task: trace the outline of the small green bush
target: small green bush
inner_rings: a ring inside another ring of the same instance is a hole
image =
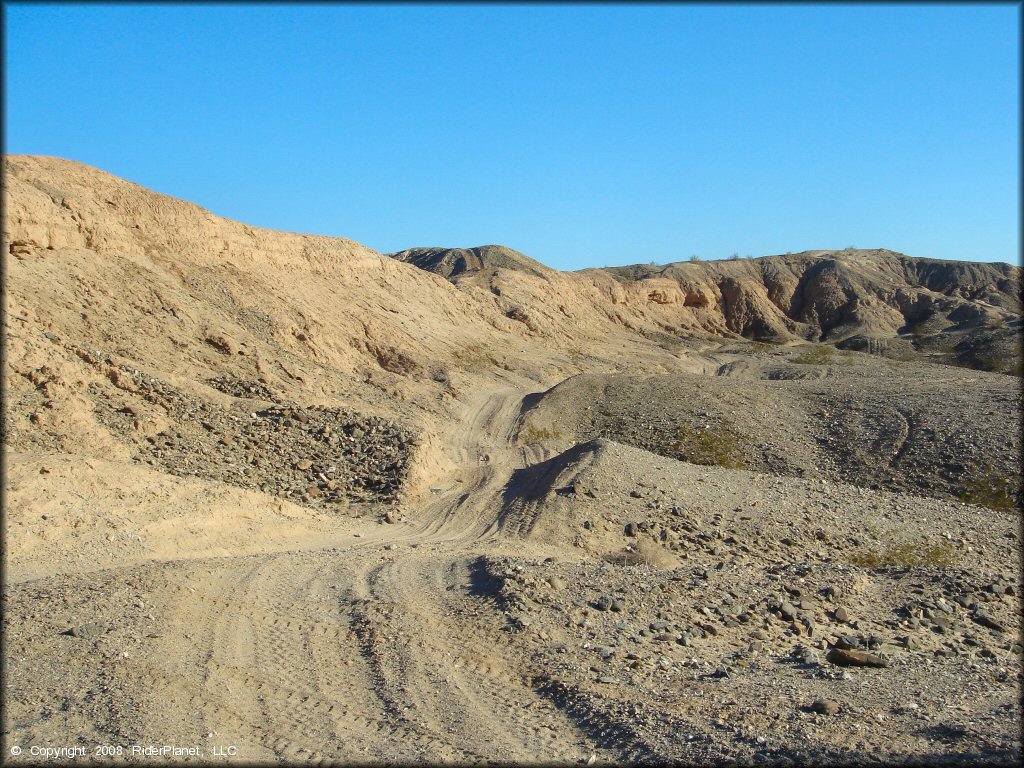
[[[980,505],[1002,511],[1013,511],[1016,507],[1012,494],[1016,480],[1012,478],[991,471],[987,471],[975,477],[969,478],[963,482],[963,489],[959,495],[959,499],[964,503]]]
[[[479,343],[471,343],[460,349],[455,350],[454,355],[466,368],[475,369],[490,367],[499,363],[485,346]]]
[[[743,439],[732,428],[730,422],[723,422],[717,425],[694,428],[684,425],[679,425],[669,451],[674,458],[694,464],[719,466],[737,469],[745,468],[744,445]]]
[[[870,568],[893,566],[909,567],[920,566],[948,566],[952,564],[955,556],[955,548],[950,541],[940,541],[934,544],[907,542],[888,545],[882,550],[869,550],[856,553],[849,559],[853,565]]]
[[[546,427],[539,428],[532,425],[528,425],[519,432],[519,439],[524,442],[531,443],[554,439],[562,439],[563,436],[561,432],[555,429],[550,429]]]
[[[830,364],[832,361],[833,348],[829,346],[816,346],[790,359],[790,361],[797,364],[818,365]]]

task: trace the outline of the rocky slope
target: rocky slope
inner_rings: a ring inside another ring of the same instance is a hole
[[[759,353],[743,361],[724,364],[714,377],[693,373],[657,374],[580,374],[530,399],[521,436],[556,437],[574,442],[603,437],[689,463],[724,466],[786,476],[841,481],[872,489],[900,490],[920,496],[987,502],[1010,509],[1021,499],[1017,473],[1021,457],[1019,422],[1005,417],[1022,409],[1020,386],[1014,377],[935,365],[883,362],[859,353],[832,353],[829,347],[796,348]]]

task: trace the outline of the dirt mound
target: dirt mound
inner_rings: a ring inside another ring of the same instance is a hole
[[[879,361],[869,356],[835,353],[825,346],[773,354],[735,376],[735,367],[723,366],[716,377],[679,373],[670,375],[588,374],[571,378],[532,401],[523,418],[521,434],[549,436],[575,441],[604,437],[681,461],[790,476],[842,481],[869,488],[901,489],[914,494],[987,502],[996,507],[1013,508],[1020,496],[1014,477],[1021,452],[1018,424],[1004,417],[1022,407],[1015,378],[936,366],[913,366]]]

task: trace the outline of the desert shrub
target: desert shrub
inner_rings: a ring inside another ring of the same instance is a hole
[[[734,252],[729,258],[730,261],[740,260],[740,255],[738,252]]]
[[[921,339],[928,335],[925,322],[921,321],[912,326],[910,330],[912,336],[916,339]]]
[[[916,353],[910,350],[901,350],[894,353],[894,359],[900,362],[912,362],[918,359],[918,357]]]
[[[827,346],[817,346],[802,352],[796,356],[790,359],[790,361],[797,364],[818,365],[829,364],[832,360],[833,347]]]
[[[755,352],[768,352],[774,349],[775,345],[769,343],[761,342],[751,342],[751,346],[750,349]]]
[[[988,471],[963,481],[963,489],[959,495],[959,499],[965,503],[985,506],[996,510],[1007,511],[1015,510],[1016,506],[1013,495],[1016,479],[992,471]]]
[[[690,263],[691,262],[697,262],[701,261],[701,257],[695,254],[689,258]]]
[[[733,430],[729,421],[714,425],[706,425],[700,429],[679,424],[669,450],[671,456],[680,460],[695,464],[720,466],[730,468],[741,469],[745,467],[745,459],[743,451],[744,442],[740,435]]]
[[[550,429],[546,427],[539,428],[531,424],[524,427],[519,433],[519,440],[529,443],[539,442],[543,440],[560,439],[564,436],[558,429]]]
[[[456,350],[454,355],[465,367],[472,368],[483,368],[498,364],[495,359],[483,344],[477,343],[473,343]]]
[[[606,554],[603,559],[612,564],[623,566],[645,565],[651,567],[669,569],[678,565],[678,561],[673,554],[660,545],[652,541],[644,539],[639,541],[634,545],[612,553]]]
[[[1022,368],[1022,362],[1020,358],[1014,359],[1004,357],[993,352],[983,352],[976,355],[979,369],[987,372],[1002,373],[1012,375],[1021,376]]]
[[[940,541],[933,544],[918,542],[905,542],[890,544],[881,549],[867,550],[855,553],[850,558],[851,564],[862,567],[874,568],[892,566],[908,567],[921,566],[948,566],[952,564],[955,556],[955,548],[950,541]]]

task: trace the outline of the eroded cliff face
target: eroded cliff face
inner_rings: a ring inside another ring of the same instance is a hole
[[[549,274],[543,278],[558,286],[558,298],[592,304],[591,310],[639,331],[652,323],[666,332],[705,332],[779,343],[801,340],[825,342],[848,348],[909,354],[916,351],[948,354],[951,360],[975,366],[976,360],[960,353],[976,342],[992,348],[984,365],[993,370],[1014,370],[1020,358],[1017,348],[1021,308],[1021,269],[1005,264],[954,262],[907,257],[889,250],[814,251],[744,260],[675,263],[659,267],[644,265]],[[485,267],[445,275],[463,289],[486,288],[526,307],[544,302],[527,279],[508,274],[517,272],[514,266],[501,272]],[[558,333],[557,325],[533,324],[538,332]],[[433,248],[433,259],[443,264],[444,253]],[[424,262],[413,262],[430,271],[441,271]]]

